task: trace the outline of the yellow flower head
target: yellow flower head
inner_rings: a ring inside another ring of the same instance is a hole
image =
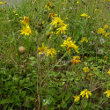
[[[16,10],[13,10],[14,15],[16,12]]]
[[[105,96],[109,98],[110,96],[110,90],[108,90],[105,92],[103,93],[107,95]]]
[[[103,36],[108,37],[110,34],[110,33],[105,33],[105,35]]]
[[[85,97],[88,99],[90,95],[91,96],[92,95],[91,91],[86,90],[88,89],[83,89],[85,90],[81,91],[80,96],[82,96],[82,98]]]
[[[45,4],[45,7],[49,10],[51,10],[49,9],[53,7],[53,6],[51,2],[49,0],[46,6]]]
[[[85,73],[86,73],[90,71],[88,67],[84,67],[83,70]]]
[[[54,17],[53,21],[49,24],[56,26],[54,27],[57,27],[58,25],[61,26],[64,24],[63,21],[63,19],[62,21],[60,17]]]
[[[42,25],[46,22],[44,21],[40,22],[42,23]]]
[[[110,27],[107,25],[108,24],[104,25],[104,29],[108,29]]]
[[[49,8],[52,8],[53,6],[51,2],[49,0],[47,6],[49,6]]]
[[[49,18],[54,17],[54,13],[49,13],[48,19]]]
[[[79,4],[79,1],[76,1],[77,4]]]
[[[50,12],[48,18],[52,18],[57,16],[57,14],[51,13]]]
[[[88,41],[86,37],[83,37],[81,40],[81,42],[86,42],[87,44]]]
[[[79,16],[89,18],[91,17],[89,16],[85,13],[84,13]]]
[[[91,73],[88,75],[91,77],[94,75]]]
[[[24,17],[19,17],[20,19]]]
[[[61,47],[67,47],[68,52],[71,52],[71,48],[73,48],[77,54],[78,52],[79,54],[78,47],[77,45],[76,47],[75,41],[74,43],[71,39],[71,37],[67,37],[69,38],[66,40],[64,40],[63,45],[62,43]]]
[[[24,17],[24,20],[21,20],[21,23],[25,25],[29,25],[29,17]]]
[[[79,102],[80,98],[80,96],[73,96],[74,98],[74,102]]]
[[[103,28],[99,28],[97,32],[98,34],[102,34],[102,36],[105,32]]]
[[[4,4],[2,3],[4,2],[0,2],[0,5]]]
[[[27,26],[23,26],[21,32],[22,36],[24,33],[24,35],[29,36],[32,32],[29,26],[30,25],[25,25]]]
[[[54,57],[55,54],[56,56],[56,50],[53,48],[49,48],[51,49],[47,50],[47,56],[51,55],[49,56]]]
[[[95,12],[99,12],[100,10],[99,9],[95,9]]]
[[[62,35],[64,33],[65,34],[66,29],[67,31],[68,24],[64,24],[64,25],[60,27],[56,30],[59,30],[55,33],[57,34],[61,33]]]
[[[88,77],[85,78],[89,81],[91,79]]]
[[[17,16],[19,14],[16,13],[15,15]]]
[[[81,62],[80,57],[78,56],[73,56],[72,63],[74,65],[79,64],[77,63]]]
[[[39,54],[41,54],[47,52],[47,47],[43,45],[45,44],[43,43],[42,42],[42,47],[40,47],[38,48],[39,52]]]
[[[110,68],[107,73],[110,75]]]

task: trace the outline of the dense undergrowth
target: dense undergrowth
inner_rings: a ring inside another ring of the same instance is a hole
[[[17,6],[13,5],[9,5],[5,2],[0,1],[0,110],[109,110],[110,108],[110,0],[28,0]]]

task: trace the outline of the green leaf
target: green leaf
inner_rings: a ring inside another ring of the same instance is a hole
[[[0,104],[4,104],[3,105],[8,103],[12,103],[15,102],[11,99],[9,98],[7,99],[1,99]]]

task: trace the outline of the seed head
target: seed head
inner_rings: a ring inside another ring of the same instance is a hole
[[[21,46],[20,45],[19,49],[18,49],[21,54],[23,54],[25,51],[25,47]]]

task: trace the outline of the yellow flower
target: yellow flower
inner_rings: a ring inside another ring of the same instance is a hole
[[[110,34],[110,33],[105,33],[105,35],[103,36],[108,37]]]
[[[83,37],[81,40],[81,42],[86,42],[87,44],[88,41],[86,37]]]
[[[4,4],[2,3],[4,2],[0,2],[0,5]]]
[[[42,24],[46,23],[44,22],[46,21],[42,21]]]
[[[84,67],[83,70],[85,73],[86,73],[90,71],[88,67]]]
[[[82,96],[82,98],[85,97],[88,99],[90,95],[91,96],[92,95],[91,91],[86,90],[88,89],[83,89],[85,90],[81,91],[80,96]]]
[[[88,77],[85,78],[89,81],[91,79]]]
[[[95,12],[99,12],[99,9],[95,9]]]
[[[17,16],[19,14],[16,13],[15,15]]]
[[[79,64],[77,63],[81,62],[80,57],[78,56],[73,56],[72,63],[74,65]]]
[[[25,25],[27,26],[23,26],[21,32],[22,36],[24,33],[24,35],[29,36],[32,32],[29,26],[30,25]]]
[[[99,28],[97,32],[98,34],[102,34],[102,36],[105,32],[103,28]]]
[[[91,77],[94,75],[91,73],[88,75]]]
[[[21,19],[23,17],[18,17]]]
[[[108,90],[105,92],[103,93],[107,95],[105,96],[109,98],[110,96],[110,90]]]
[[[64,33],[65,34],[66,29],[67,31],[68,24],[64,24],[64,25],[60,27],[56,30],[59,30],[55,33],[57,34],[61,33],[62,35]]]
[[[46,7],[49,11],[50,9],[50,7],[46,5],[45,4],[45,9]]]
[[[49,8],[52,8],[53,6],[51,2],[49,0],[47,6],[49,6]]]
[[[49,48],[51,49],[47,50],[47,56],[51,55],[49,56],[54,57],[55,54],[56,56],[56,50],[53,48]]]
[[[48,19],[49,18],[54,17],[54,13],[49,13]]]
[[[13,10],[14,15],[16,12],[16,10]]]
[[[42,42],[42,47],[40,47],[38,48],[39,52],[39,54],[41,54],[47,52],[47,47],[43,45],[45,44],[43,43]]]
[[[48,18],[52,18],[57,16],[57,14],[51,13],[50,12]]]
[[[78,52],[79,54],[78,47],[77,45],[76,47],[75,41],[74,43],[71,39],[71,37],[67,37],[69,38],[66,40],[64,40],[63,45],[62,43],[61,47],[67,47],[68,52],[71,52],[71,48],[73,48],[77,54]]]
[[[85,60],[87,57],[88,56],[84,56]]]
[[[74,102],[79,102],[80,98],[80,96],[73,96],[74,98]]]
[[[25,25],[29,25],[29,17],[26,17],[25,15],[24,20],[21,20],[21,23]]]
[[[50,8],[54,7],[53,6],[51,2],[49,0],[47,5],[45,5],[45,9],[46,7],[49,11],[50,9]]]
[[[104,25],[104,29],[108,29],[110,27],[107,25],[108,24]]]
[[[78,4],[79,4],[79,1],[75,2]]]
[[[54,17],[53,21],[49,24],[56,26],[55,27],[59,26],[58,25],[62,26],[64,24],[63,21],[63,19],[62,21],[60,17]]]
[[[17,52],[15,55],[18,56]]]
[[[107,73],[110,75],[110,68]]]
[[[84,13],[79,16],[89,18],[91,17],[89,16],[85,13]]]

